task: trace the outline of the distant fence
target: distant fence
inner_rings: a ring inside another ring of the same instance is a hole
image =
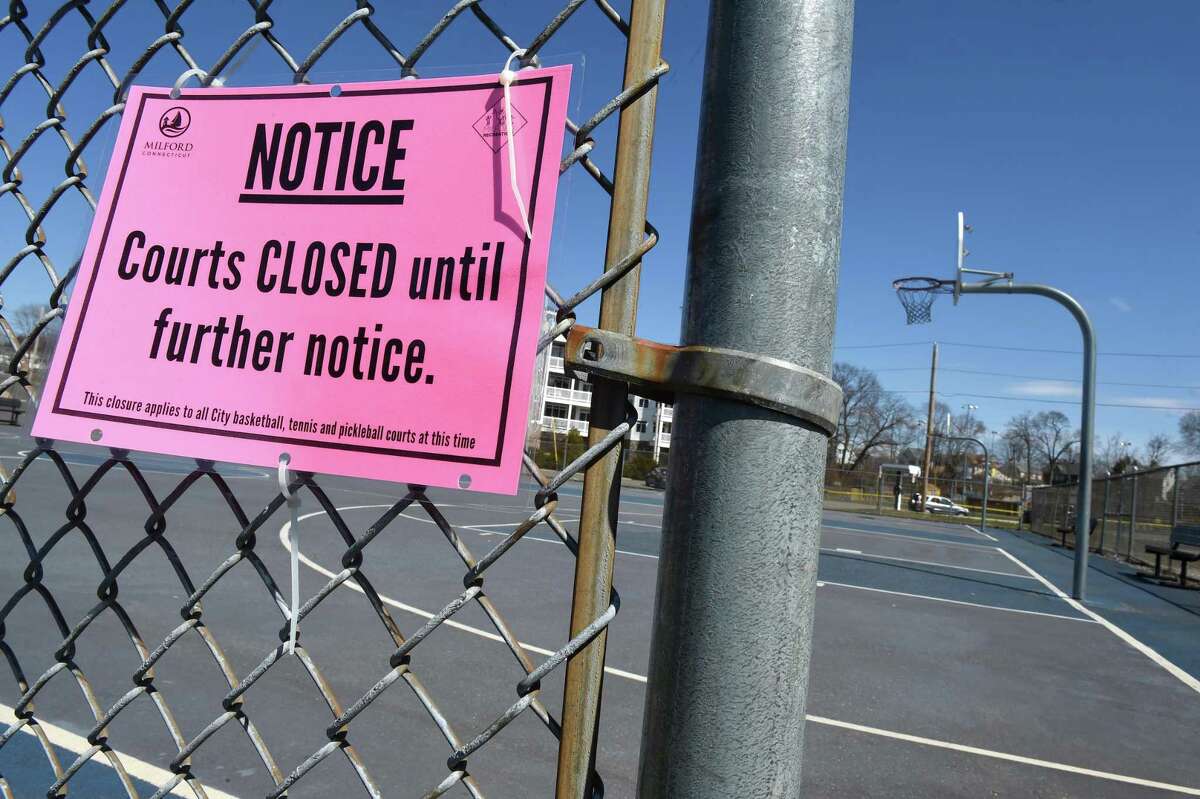
[[[1147,470],[1093,480],[1092,516],[1098,523],[1091,538],[1095,551],[1146,565],[1154,560],[1144,552],[1148,544],[1167,545],[1174,523],[1200,523],[1200,461]],[[1074,506],[1078,488],[1076,483],[1034,488],[1031,513],[1032,530],[1052,538],[1074,518]]]
[[[826,469],[824,496],[826,507],[883,512],[895,510],[896,473],[880,475],[879,470],[875,468],[850,470]],[[994,477],[989,486],[988,525],[1014,526],[1018,523],[1022,486]],[[977,519],[982,508],[984,480],[980,479],[973,480],[934,478],[930,482],[930,494],[945,497],[968,508]],[[911,510],[909,500],[914,492],[923,491],[923,481],[905,476],[901,480],[901,511]]]

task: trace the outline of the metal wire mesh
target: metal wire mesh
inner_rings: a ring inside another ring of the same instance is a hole
[[[1148,470],[1132,472],[1092,481],[1092,518],[1098,521],[1090,540],[1095,551],[1141,565],[1154,565],[1154,555],[1146,551],[1147,546],[1168,547],[1173,524],[1200,524],[1200,461]],[[1077,485],[1070,484],[1033,489],[1031,520],[1033,530],[1049,537],[1059,537],[1063,529],[1073,529]],[[1179,573],[1179,562],[1163,558],[1161,563],[1164,573]]]
[[[852,470],[827,468],[825,472],[824,497],[825,507],[858,511],[889,511],[895,509],[895,491],[897,476],[894,472],[882,476],[879,471],[863,468]],[[988,524],[994,526],[1016,526],[1023,487],[1010,481],[993,478],[989,485]],[[981,510],[984,484],[982,479],[969,480],[934,477],[930,485],[930,494],[945,497],[968,508],[976,520]],[[911,501],[912,495],[923,490],[922,480],[905,475],[901,480],[901,510],[916,512],[916,507]]]
[[[560,736],[560,724],[541,699],[541,681],[610,624],[620,603],[614,590],[610,607],[540,663],[533,662],[485,587],[488,571],[530,530],[546,526],[574,556],[577,543],[556,516],[558,487],[620,444],[637,415],[628,405],[625,421],[550,480],[526,457],[524,466],[539,485],[533,512],[485,554],[475,555],[422,486],[412,485],[364,531],[354,532],[312,474],[298,474],[290,488],[325,511],[344,546],[339,570],[302,603],[300,625],[340,587],[353,585],[362,593],[391,644],[385,650],[352,653],[354,658],[375,658],[382,676],[365,692],[345,703],[300,637],[295,655],[329,713],[322,746],[299,762],[281,762],[246,704],[258,684],[285,658],[283,644],[264,651],[258,666],[239,674],[207,621],[202,601],[221,592],[226,580],[250,570],[281,614],[280,641],[287,632],[287,605],[261,553],[260,532],[286,515],[282,493],[252,516],[214,464],[201,461],[166,492],[155,490],[129,454],[115,450],[80,481],[53,442],[41,441],[4,478],[0,494],[6,536],[15,536],[28,559],[21,585],[1,587],[6,600],[0,608],[0,647],[20,694],[13,723],[0,733],[0,752],[19,734],[33,732],[55,777],[47,796],[65,796],[83,767],[95,757],[108,761],[130,797],[139,795],[122,760],[115,722],[130,708],[152,702],[176,753],[169,760],[170,779],[157,787],[154,798],[184,789],[201,798],[220,766],[205,759],[205,745],[224,729],[241,729],[275,785],[268,797],[283,796],[332,753],[341,752],[367,796],[381,796],[384,790],[355,744],[355,719],[395,684],[405,682],[445,743],[445,775],[432,785],[403,787],[433,797],[458,788],[478,798],[485,789],[469,768],[470,758],[528,710],[552,736]],[[537,63],[538,53],[586,5],[593,24],[609,30],[613,44],[628,47],[631,26],[607,0],[569,0],[527,41],[519,42],[481,0],[458,0],[409,50],[401,50],[373,18],[374,7],[361,0],[305,55],[294,54],[284,42],[269,0],[248,1],[242,28],[204,71],[189,50],[183,22],[198,4],[185,0],[172,8],[161,0],[136,3],[119,0],[92,10],[84,0],[73,0],[35,14],[15,0],[0,23],[0,41],[24,59],[0,90],[0,113],[8,114],[31,85],[46,96],[45,119],[14,136],[0,117],[0,148],[3,152],[0,219],[24,228],[24,244],[0,266],[0,291],[14,276],[40,267],[48,280],[47,311],[20,335],[0,305],[0,328],[11,347],[0,396],[22,395],[37,402],[30,358],[44,332],[62,316],[75,267],[54,260],[45,225],[65,197],[77,194],[94,212],[96,201],[83,156],[102,131],[115,129],[127,89],[152,59],[178,58],[179,71],[196,70],[204,85],[220,77],[254,43],[265,44],[300,83],[353,27],[362,28],[404,75],[418,75],[418,61],[453,26],[476,23],[496,41],[495,63],[515,49],[526,49],[525,64]],[[419,646],[466,606],[479,607],[525,675],[515,684],[516,700],[482,729],[457,730],[418,673],[439,664],[420,658]],[[374,543],[405,510],[419,510],[439,531],[462,565],[462,589],[419,629],[403,631],[367,575]],[[228,691],[199,734],[185,736],[155,668],[185,641],[199,641],[217,665]],[[237,531],[234,548],[212,573],[197,573],[173,544],[184,531],[168,523],[172,508],[204,484],[215,490]],[[146,641],[119,590],[148,549],[161,552],[186,600],[177,609],[182,619],[160,642]],[[615,185],[591,156],[596,126],[652,89],[668,67],[662,63],[643,76],[626,76],[624,88],[581,123],[567,122],[570,153],[562,160],[560,174],[580,168],[610,197]],[[45,576],[44,563],[66,540],[85,540],[99,570],[95,604],[80,619],[68,620]],[[76,683],[94,724],[85,736],[90,747],[65,764],[41,727],[37,703],[47,686],[65,680]],[[103,703],[78,655],[84,645],[115,647],[120,643],[86,635],[102,618],[117,619],[140,663],[129,676],[133,686],[114,703]],[[102,486],[129,478],[147,507],[143,534],[133,547],[117,552],[97,529],[96,495]],[[16,500],[22,478],[39,458],[49,459],[68,496],[65,522],[39,543],[26,521],[26,505]],[[657,242],[657,233],[647,220],[640,244],[597,278],[568,296],[548,285],[546,294],[558,310],[555,324],[539,341],[540,351],[573,325],[575,307],[626,277]],[[27,673],[23,664],[31,655],[6,638],[6,620],[29,602],[41,603],[61,641],[44,673]],[[113,90],[112,103],[92,119],[68,121],[66,107],[79,75],[99,71]],[[117,26],[144,25],[151,16],[162,26],[122,70],[115,65],[109,38]],[[57,135],[65,153],[65,177],[25,174],[21,162],[32,149]],[[85,29],[74,64],[48,63],[44,45],[68,28],[74,34]],[[13,798],[12,788],[0,773],[0,797]]]
[[[893,286],[906,313],[906,325],[927,324],[932,322],[932,307],[938,294],[953,292],[952,282],[929,277],[911,277],[894,281]]]

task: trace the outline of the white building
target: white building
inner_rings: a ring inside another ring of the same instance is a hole
[[[587,437],[589,427],[588,419],[591,402],[591,384],[586,373],[566,371],[564,364],[565,338],[560,336],[548,349],[541,352],[535,365],[531,397],[527,449],[554,449],[554,436],[564,437],[572,429]],[[658,462],[664,462],[669,452],[673,412],[672,405],[632,395],[630,399],[638,411],[638,420],[629,438],[629,451],[649,454]],[[543,333],[553,326],[555,319],[553,311],[547,311],[543,323]]]

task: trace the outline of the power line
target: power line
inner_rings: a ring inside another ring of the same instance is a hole
[[[941,371],[965,374],[1056,382],[1082,383],[1080,379],[1076,378],[1056,377],[1004,373],[982,370],[974,370],[946,367],[941,367]],[[1172,389],[1189,390],[1200,390],[1200,385],[1151,384],[1143,383],[1108,381],[1098,381],[1098,385],[1120,386],[1126,387]],[[887,367],[872,370],[878,372],[915,371],[924,372],[928,370],[924,367]]]
[[[985,394],[977,393],[950,393],[942,392],[938,396],[958,398],[979,398],[1021,402],[1035,402],[1052,404],[1079,405],[1079,400],[1060,400],[1044,398],[1024,397]],[[1097,402],[1097,407],[1125,408],[1129,409],[1148,410],[1180,411],[1185,412],[1200,411],[1200,407],[1193,407]],[[907,393],[924,394],[926,389],[889,389],[894,393]]]
[[[1081,351],[1073,350],[992,345],[963,342],[944,342],[937,342],[943,346],[1018,352],[1031,352],[1047,354],[1082,355]],[[1200,360],[1200,354],[1128,352],[1112,352],[1107,351],[1097,353],[1101,356]],[[935,343],[931,340],[909,342],[895,342],[860,345],[837,345],[833,349],[844,350],[878,349],[921,346],[928,346]]]
[[[968,348],[1060,354],[1082,355],[1082,351],[1068,350],[1031,348],[956,342],[945,342],[949,346],[954,346]],[[1200,354],[1156,353],[1132,352],[1117,352],[1108,351],[1097,353],[1102,356],[1177,359],[1195,359],[1200,360]]]
[[[835,345],[834,349],[877,349],[916,346],[927,346],[935,343],[929,339],[925,341],[891,343],[856,345]]]

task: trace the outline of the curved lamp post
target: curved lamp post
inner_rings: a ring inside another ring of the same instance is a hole
[[[954,440],[972,442],[980,447],[984,455],[984,481],[980,524],[982,530],[986,531],[987,523],[987,515],[990,481],[990,455],[987,446],[977,438],[965,436],[952,436],[933,433],[933,437],[948,440]]]

